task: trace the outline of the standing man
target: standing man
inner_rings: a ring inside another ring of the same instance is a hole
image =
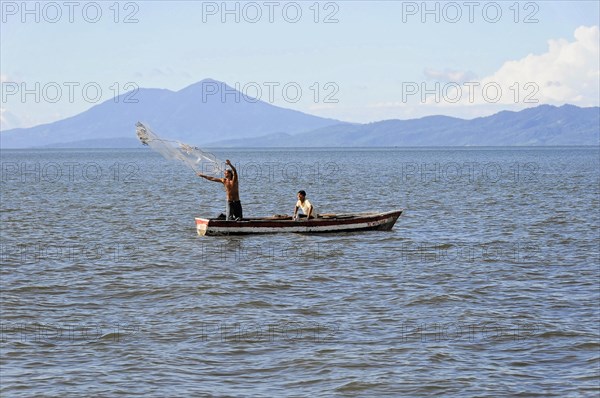
[[[226,220],[235,220],[239,221],[243,218],[241,202],[240,201],[239,195],[238,176],[236,168],[231,164],[230,160],[226,160],[226,165],[232,168],[224,171],[224,178],[217,178],[198,173],[197,175],[210,181],[219,182],[225,186],[227,201],[226,214]]]

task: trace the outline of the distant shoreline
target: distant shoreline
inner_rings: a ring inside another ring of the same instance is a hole
[[[201,147],[205,150],[232,151],[244,152],[259,151],[329,151],[342,152],[347,151],[406,150],[499,150],[497,149],[508,150],[543,149],[597,149],[600,153],[600,143],[597,145],[535,145],[524,146],[520,145],[508,146],[412,146],[402,147],[398,146],[348,147]],[[29,148],[0,148],[0,151],[49,151],[58,150],[79,151],[83,150],[90,151],[144,151],[153,152],[145,147],[136,148],[134,147],[107,147],[103,148],[93,147],[31,147]]]

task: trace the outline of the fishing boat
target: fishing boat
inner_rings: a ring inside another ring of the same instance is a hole
[[[290,215],[275,215],[270,217],[256,218],[246,218],[238,220],[195,218],[198,235],[232,235],[278,233],[328,233],[375,230],[386,231],[391,229],[404,210],[396,210],[382,213],[373,212],[369,213],[335,214],[323,214],[315,218],[294,220]]]

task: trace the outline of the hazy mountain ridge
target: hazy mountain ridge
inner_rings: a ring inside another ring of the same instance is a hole
[[[264,135],[256,138],[236,140],[224,140],[210,143],[214,146],[246,146],[250,147],[269,146],[306,146],[310,147],[327,146],[507,146],[599,145],[600,140],[600,107],[582,108],[571,105],[556,106],[543,105],[517,112],[503,111],[490,116],[467,120],[443,116],[430,116],[418,119],[404,120],[388,120],[361,125],[337,125],[325,127],[308,133],[283,137],[272,135]]]
[[[146,122],[163,137],[200,144],[224,138],[246,138],[268,133],[285,132],[291,134],[308,131],[334,124],[345,123],[338,120],[323,118],[276,106],[242,95],[227,95],[224,102],[220,94],[210,94],[208,87],[213,91],[217,85],[219,92],[226,89],[228,93],[236,91],[222,82],[206,79],[175,92],[164,89],[140,89],[135,94],[127,93],[97,105],[77,115],[51,123],[28,128],[20,128],[3,131],[0,137],[2,148],[18,147],[51,146],[62,143],[119,138],[135,138],[135,122],[140,121]],[[126,99],[136,99],[137,103],[125,102]]]
[[[52,123],[24,129],[5,130],[0,136],[2,148],[47,147],[78,148],[139,147],[135,139],[135,123],[139,120],[147,123],[161,136],[203,146],[246,147],[411,146],[510,146],[541,145],[598,145],[600,140],[600,107],[582,108],[571,105],[556,106],[542,105],[517,112],[502,111],[493,115],[468,120],[444,116],[431,116],[407,120],[386,120],[365,124],[348,123],[319,117],[279,107],[245,96],[222,82],[206,79],[176,92],[164,89],[141,89],[133,96],[138,103],[125,103],[125,98],[131,98],[131,93],[124,94],[114,100],[107,101],[75,116]],[[205,91],[209,87],[229,90],[224,98]]]

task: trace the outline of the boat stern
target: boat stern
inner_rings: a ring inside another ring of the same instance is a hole
[[[208,227],[209,220],[207,219],[199,218],[195,218],[196,224],[196,228],[198,235],[202,236],[206,235],[206,234]]]

